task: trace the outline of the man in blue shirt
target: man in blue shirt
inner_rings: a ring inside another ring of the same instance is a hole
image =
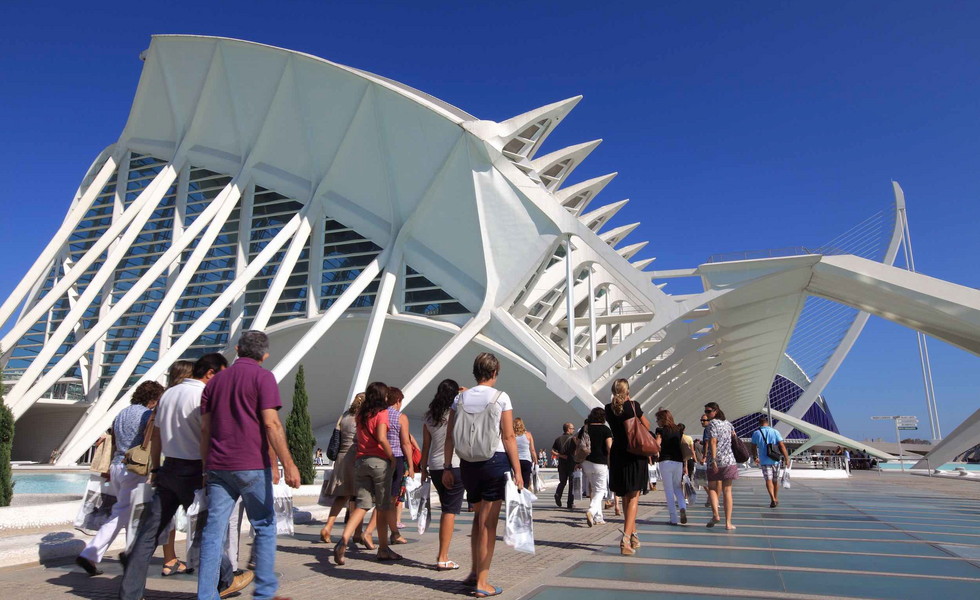
[[[760,464],[767,491],[771,499],[770,508],[775,508],[778,504],[778,491],[779,487],[777,479],[781,461],[770,458],[768,454],[769,447],[776,446],[781,454],[785,465],[789,465],[789,458],[781,434],[775,429],[769,426],[768,417],[762,416],[759,420],[759,429],[752,434],[753,452],[755,460]]]

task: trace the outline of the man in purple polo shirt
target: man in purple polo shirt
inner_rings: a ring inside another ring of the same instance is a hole
[[[294,488],[300,487],[299,472],[291,457],[278,413],[281,406],[277,383],[272,373],[260,365],[268,356],[269,338],[261,331],[245,331],[236,346],[238,358],[232,366],[214,376],[207,384],[201,398],[202,430],[202,455],[207,484],[209,514],[202,536],[198,590],[198,600],[217,600],[218,567],[224,547],[228,520],[237,499],[241,496],[248,517],[255,531],[253,554],[255,558],[255,600],[273,599],[279,584],[274,571],[276,533],[273,492],[271,449],[283,464],[286,484]]]

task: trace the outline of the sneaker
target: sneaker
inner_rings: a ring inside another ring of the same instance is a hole
[[[219,592],[219,598],[225,598],[242,590],[252,583],[254,579],[254,573],[251,571],[244,571],[243,573],[235,576],[231,584],[226,588]]]

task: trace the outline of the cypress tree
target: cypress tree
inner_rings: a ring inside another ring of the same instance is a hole
[[[304,367],[300,365],[296,376],[292,407],[291,411],[286,421],[285,427],[289,449],[293,459],[298,468],[303,486],[313,484],[315,479],[315,472],[313,454],[315,447],[315,440],[313,436],[311,421],[308,409],[308,398],[305,386],[305,380]]]
[[[3,400],[3,389],[2,385],[3,377],[2,370],[0,370],[0,507],[9,506],[12,500],[13,486],[11,463],[12,444],[14,433],[14,416]]]

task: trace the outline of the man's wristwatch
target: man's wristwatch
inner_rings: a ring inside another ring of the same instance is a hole
[[[445,463],[443,468],[444,470],[448,469],[451,469],[452,467],[451,463],[447,463],[446,465]]]

